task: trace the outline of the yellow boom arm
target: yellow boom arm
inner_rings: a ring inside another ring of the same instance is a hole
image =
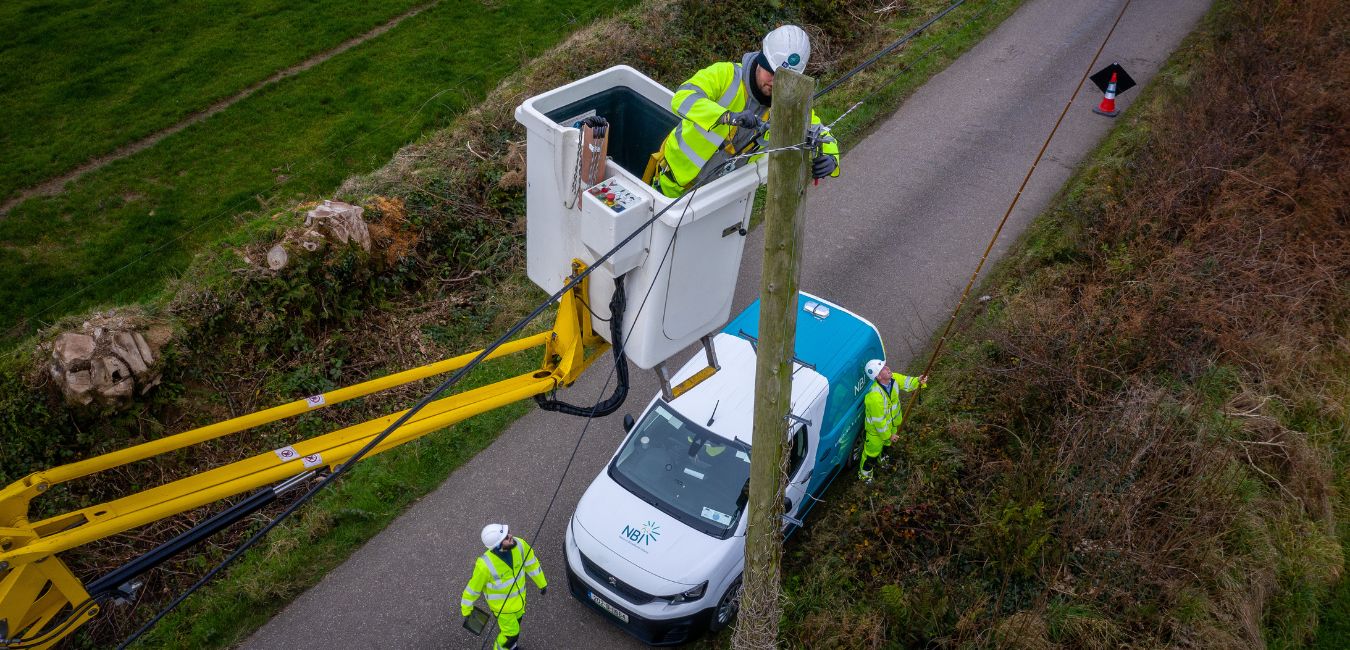
[[[55,554],[235,495],[273,485],[316,468],[334,468],[345,462],[406,411],[354,425],[101,504],[32,522],[28,519],[29,503],[52,486],[360,397],[460,369],[480,353],[474,352],[268,409],[30,475],[0,490],[0,648],[10,647],[6,639],[26,639],[12,648],[48,648],[99,613],[99,605]],[[591,321],[580,299],[587,287],[585,280],[560,299],[553,330],[507,342],[486,356],[487,360],[543,346],[542,369],[431,402],[364,457],[377,454],[492,409],[572,384],[585,368],[608,349],[608,344],[591,330]]]

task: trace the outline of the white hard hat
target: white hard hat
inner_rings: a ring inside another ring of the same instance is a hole
[[[487,549],[495,549],[508,535],[509,527],[504,524],[489,524],[482,529],[481,536],[481,540]]]
[[[875,379],[881,371],[885,365],[884,361],[880,359],[874,359],[869,361],[865,365],[864,372],[869,379]]]
[[[811,47],[808,35],[803,29],[795,25],[785,25],[775,29],[766,35],[763,41],[762,52],[769,64],[770,71],[776,70],[781,67],[785,67],[799,73],[803,73],[809,60],[811,52]]]

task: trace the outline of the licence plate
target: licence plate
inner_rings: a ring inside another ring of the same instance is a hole
[[[591,600],[600,607],[620,620],[625,623],[629,623],[629,616],[624,612],[602,599],[593,592],[588,592]]]

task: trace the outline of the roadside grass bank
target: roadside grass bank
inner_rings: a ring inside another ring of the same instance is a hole
[[[1338,2],[1220,1],[1065,189],[982,285],[989,303],[972,305],[910,421],[901,467],[870,486],[851,484],[819,512],[785,557],[784,642],[789,647],[890,647],[1109,648],[1129,646],[1300,647],[1315,640],[1321,611],[1343,636],[1346,601],[1327,599],[1345,564],[1339,525],[1347,511],[1345,460],[1350,404],[1350,221],[1347,215],[1346,82],[1338,73],[1350,60],[1344,41],[1350,10]]]
[[[523,134],[511,111],[525,97],[618,63],[634,65],[669,86],[677,85],[698,67],[756,46],[758,35],[780,22],[799,22],[810,28],[817,51],[811,74],[824,81],[838,75],[922,21],[946,3],[849,3],[797,0],[728,15],[721,3],[703,0],[668,3],[650,0],[577,33],[503,82],[485,101],[400,153],[380,171],[346,181],[336,197],[364,205],[375,249],[333,246],[297,256],[279,273],[262,263],[270,245],[301,230],[306,203],[242,216],[226,238],[207,246],[159,296],[115,310],[133,320],[172,327],[174,336],[163,357],[164,383],[124,412],[95,412],[62,406],[45,375],[38,343],[81,322],[88,314],[68,316],[0,357],[0,418],[9,434],[0,439],[0,480],[6,482],[40,469],[439,359],[483,345],[544,297],[514,270],[523,265]],[[343,514],[369,495],[390,496],[383,483],[311,506],[274,533],[281,543],[267,542],[159,624],[152,645],[222,647],[245,637],[293,597],[345,558],[408,503],[425,493],[506,426],[509,416],[483,423],[476,419],[371,460],[377,478],[389,462],[412,468],[389,505]],[[405,407],[428,385],[377,396],[194,451],[100,476],[100,481],[44,494],[45,510],[86,504]],[[121,638],[262,524],[262,516],[153,574],[136,608],[113,608],[68,646],[96,648]],[[84,580],[101,574],[210,514],[202,510],[64,556]],[[920,51],[911,46],[839,90],[819,110],[836,116],[876,82],[897,72]],[[951,38],[970,46],[1021,1],[994,0],[988,15]],[[444,462],[403,461],[418,449],[443,444],[453,449]],[[982,5],[971,4],[923,36],[950,34]],[[901,100],[896,93],[876,99],[869,108]],[[906,73],[931,76],[939,65]],[[320,537],[309,521],[325,522]]]
[[[299,4],[276,0],[251,0],[244,3],[220,0],[187,4],[160,0],[128,2],[82,3],[21,0],[0,5],[0,30],[8,36],[0,54],[0,122],[0,149],[9,154],[0,159],[0,201],[91,159],[167,127],[286,68],[363,33],[417,5],[417,0],[358,4],[329,0]]]
[[[328,195],[349,175],[379,168],[393,152],[428,130],[444,127],[532,57],[598,17],[631,6],[635,0],[598,5],[577,0],[512,0],[504,2],[443,2],[408,19],[390,31],[294,77],[266,87],[227,110],[167,138],[151,148],[73,181],[63,194],[23,201],[0,221],[0,321],[4,341],[13,341],[62,316],[102,305],[151,300],[162,294],[165,281],[186,272],[200,248],[245,226],[247,221],[303,199]]]

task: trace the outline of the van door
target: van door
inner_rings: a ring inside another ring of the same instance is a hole
[[[818,444],[818,436],[812,434],[812,427],[799,423],[793,425],[788,443],[787,454],[788,458],[787,475],[787,483],[785,490],[784,514],[791,520],[800,520],[802,516],[810,507],[807,490],[815,469]],[[785,529],[790,531],[795,523],[791,521],[785,521]]]
[[[788,458],[788,479],[784,494],[790,505],[785,502],[785,515],[796,521],[785,521],[785,529],[790,532],[801,522],[814,505],[825,476],[831,474],[835,467],[827,460],[821,461],[821,429],[829,424],[823,421],[827,401],[828,385],[810,399],[801,419],[793,419],[787,454]]]

